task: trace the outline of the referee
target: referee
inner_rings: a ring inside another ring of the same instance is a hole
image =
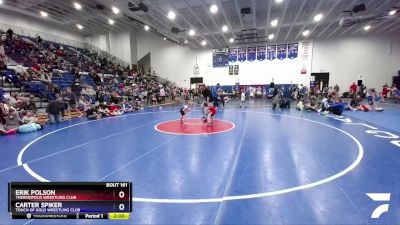
[[[204,106],[204,103],[208,103],[208,105],[212,105],[210,103],[214,102],[213,101],[212,93],[211,92],[209,88],[204,84],[201,87],[201,93],[203,97],[204,101],[202,104],[203,110],[203,115],[202,119],[204,120],[208,119],[206,117],[206,111],[207,107]]]

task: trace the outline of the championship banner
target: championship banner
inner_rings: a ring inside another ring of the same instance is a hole
[[[234,75],[239,75],[239,65],[234,65]]]
[[[246,48],[238,48],[238,61],[242,62],[246,61]]]
[[[248,47],[247,50],[247,60],[251,62],[255,60],[256,60],[256,47]]]
[[[290,43],[292,44],[288,44],[288,58],[290,59],[294,59],[298,57],[298,43]]]
[[[257,49],[257,60],[262,61],[264,61],[266,58],[266,46],[258,46]]]
[[[271,61],[275,59],[276,58],[276,54],[277,46],[275,45],[268,45],[267,48],[267,59]]]
[[[233,75],[233,71],[234,69],[233,65],[230,65],[229,68],[229,75]]]
[[[236,48],[233,48],[229,49],[229,61],[233,63],[237,61],[238,59],[237,60],[238,56],[238,49]]]
[[[281,44],[277,46],[277,58],[281,60],[285,59],[287,56],[287,46],[289,45],[285,44]]]

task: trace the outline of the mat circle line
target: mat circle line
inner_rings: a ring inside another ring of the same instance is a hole
[[[362,159],[364,154],[364,150],[359,140],[349,133],[343,130],[327,124],[313,120],[301,117],[256,111],[244,111],[247,113],[255,113],[269,115],[279,116],[302,120],[318,124],[337,130],[351,138],[356,144],[358,148],[358,153],[357,157],[353,163],[345,169],[331,176],[314,182],[274,191],[252,194],[232,196],[227,196],[219,198],[191,199],[176,199],[154,198],[146,198],[134,197],[132,201],[139,202],[156,203],[179,204],[189,204],[212,203],[220,203],[224,201],[240,200],[260,198],[284,194],[296,191],[303,190],[318,186],[329,182],[339,178],[350,172],[358,166]],[[22,163],[22,157],[25,151],[33,144],[37,141],[47,136],[56,132],[95,121],[87,121],[55,130],[39,137],[35,139],[22,148],[18,155],[17,162],[18,166],[22,166],[32,177],[42,182],[51,182],[34,172],[27,163]],[[168,112],[173,112],[171,111],[161,111],[157,112],[140,113],[144,114]],[[122,117],[140,114],[129,114],[131,115],[119,116]],[[224,110],[227,111],[236,111],[234,110]],[[111,117],[115,119],[120,117]],[[102,120],[95,120],[100,121]]]

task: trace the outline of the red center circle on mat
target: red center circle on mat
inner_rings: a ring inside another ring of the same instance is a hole
[[[212,134],[226,132],[233,129],[236,126],[232,122],[221,120],[215,119],[212,126],[208,125],[207,123],[200,119],[188,119],[183,123],[179,120],[168,121],[160,123],[155,126],[155,129],[160,132],[170,134],[191,135],[195,135]]]

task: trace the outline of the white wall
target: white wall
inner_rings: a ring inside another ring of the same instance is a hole
[[[115,33],[117,32],[110,32],[109,35],[110,50],[110,54],[111,54],[127,62],[131,63],[131,49],[130,34],[129,32],[125,32],[121,33],[122,32]]]
[[[10,25],[19,27],[24,29],[13,28],[14,32],[19,33],[23,32],[27,36],[36,36],[40,32],[56,36],[62,38],[70,39],[75,41],[84,42],[84,39],[82,34],[78,32],[69,31],[57,24],[36,18],[23,15],[16,12],[12,12],[4,9],[0,9],[0,21],[2,28],[9,29],[6,25]],[[45,35],[40,34],[42,38],[47,39]]]
[[[313,72],[330,72],[330,85],[338,84],[346,92],[351,83],[357,81],[361,74],[363,77],[363,83],[368,87],[373,87],[379,90],[385,83],[392,84],[392,78],[400,68],[400,36],[396,35],[388,36],[382,35],[380,36],[370,36],[335,39],[320,40],[314,41],[314,45],[312,69]]]
[[[177,85],[184,87],[189,87],[190,83],[190,78],[193,73],[193,68],[196,62],[196,52],[188,47],[182,47],[176,44],[172,43],[168,41],[164,41],[162,38],[148,32],[142,31],[138,31],[136,36],[137,40],[137,59],[140,59],[144,56],[150,52],[151,54],[151,64],[156,73],[162,77],[170,80],[177,83]]]
[[[239,65],[239,75],[229,75],[229,68],[225,67],[213,68],[212,63],[212,49],[200,50],[198,53],[198,63],[200,71],[200,75],[199,76],[204,78],[204,82],[208,85],[215,85],[219,83],[222,85],[233,85],[238,81],[241,85],[262,84],[269,84],[273,77],[276,84],[285,84],[296,83],[309,84],[309,80],[311,67],[311,55],[307,57],[303,56],[301,49],[303,44],[299,41],[299,54],[297,59],[285,59],[283,60],[275,59],[271,61],[267,60],[261,61],[256,60],[252,62],[247,61],[241,62],[230,63],[230,65]],[[301,74],[301,71],[304,66],[307,70],[307,74]],[[310,53],[312,49],[312,42],[310,42]]]

